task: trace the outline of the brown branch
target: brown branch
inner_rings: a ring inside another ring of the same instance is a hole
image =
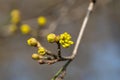
[[[58,57],[61,58],[62,58],[61,53],[61,46],[59,42],[57,43],[58,47],[58,50],[57,48],[58,52]]]
[[[66,70],[67,66],[72,62],[77,54],[78,48],[80,43],[85,29],[90,15],[93,9],[94,5],[96,1],[97,0],[91,0],[91,1],[89,5],[87,13],[85,17],[81,28],[79,34],[74,48],[71,56],[66,58],[70,59],[65,63],[65,64],[55,75],[51,80],[58,80],[56,79],[60,76],[58,75],[61,75],[64,70]],[[63,75],[62,77],[64,77]],[[62,80],[62,79],[61,78],[61,80]]]

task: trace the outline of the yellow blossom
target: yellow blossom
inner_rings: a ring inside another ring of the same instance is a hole
[[[75,42],[71,41],[71,35],[66,32],[62,34],[59,36],[59,43],[65,48],[67,48]]]
[[[40,26],[44,26],[46,23],[47,22],[45,17],[44,16],[40,16],[38,19],[38,23]]]
[[[30,26],[26,24],[22,24],[24,25],[21,25],[20,29],[23,34],[29,34],[31,30]]]

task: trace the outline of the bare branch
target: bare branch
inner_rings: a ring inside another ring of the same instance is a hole
[[[85,29],[89,18],[91,12],[92,12],[94,4],[93,2],[90,2],[86,16],[84,19],[84,20],[79,33],[75,46],[71,57],[74,58],[76,56],[78,49],[80,43]]]
[[[81,28],[76,42],[72,55],[70,57],[66,57],[69,59],[65,64],[55,75],[51,80],[58,80],[56,79],[60,76],[58,75],[61,75],[64,70],[66,70],[67,66],[70,64],[77,54],[78,48],[80,43],[85,29],[90,15],[93,9],[94,5],[96,1],[97,0],[91,0],[90,4],[89,4],[87,13],[85,17]],[[61,77],[64,78],[64,76]],[[62,80],[61,78],[60,80]]]

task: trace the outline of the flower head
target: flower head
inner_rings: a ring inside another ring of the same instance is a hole
[[[23,34],[29,34],[31,30],[30,26],[26,24],[22,24],[24,25],[21,25],[20,29]]]
[[[75,42],[71,41],[71,35],[66,32],[62,34],[59,36],[59,43],[65,48],[67,48]]]
[[[13,33],[17,31],[18,28],[17,27],[15,24],[11,24],[9,27],[9,31]]]
[[[20,11],[17,9],[15,9],[11,11],[11,15],[12,17],[15,16],[19,16],[20,15]]]
[[[44,47],[40,47],[39,49],[38,47],[38,54],[42,55],[42,56],[46,54],[46,49]]]
[[[46,18],[44,16],[40,16],[38,19],[38,23],[40,26],[44,26],[46,23]]]
[[[39,60],[39,55],[35,53],[33,54],[32,55],[32,59],[37,60]]]
[[[47,41],[51,43],[54,43],[55,41],[56,35],[52,33],[50,34],[48,34],[47,37]]]
[[[11,22],[14,24],[18,24],[20,21],[20,17],[21,19],[20,15],[20,11],[16,9],[14,10],[12,10],[11,13]]]
[[[37,40],[35,38],[31,38],[27,40],[27,43],[28,45],[36,47],[37,45]]]

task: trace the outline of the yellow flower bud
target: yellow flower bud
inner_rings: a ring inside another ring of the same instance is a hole
[[[66,48],[66,46],[64,45],[61,46],[64,48]]]
[[[42,56],[46,54],[46,52],[45,48],[41,47],[39,48],[38,49],[38,54],[42,55]]]
[[[20,11],[17,9],[15,9],[11,11],[11,15],[12,17],[15,16],[19,16],[20,15]]]
[[[66,43],[70,41],[66,39],[67,40],[64,40]]]
[[[37,60],[39,60],[39,55],[34,53],[33,55],[32,53],[32,59]]]
[[[67,42],[70,44],[74,44],[74,42],[72,41]]]
[[[31,30],[30,26],[26,24],[23,24],[20,28],[21,32],[24,34],[29,34]]]
[[[27,43],[28,45],[36,47],[37,45],[37,40],[35,38],[31,38],[27,40]]]
[[[50,34],[48,34],[47,37],[47,41],[51,43],[54,43],[55,41],[56,35],[52,33]]]
[[[60,40],[59,43],[64,44],[64,40]]]
[[[44,16],[40,16],[38,19],[38,23],[40,26],[44,26],[46,23],[46,18]]]
[[[16,9],[12,11],[11,12],[11,22],[14,24],[18,24],[20,21],[20,11]]]
[[[64,43],[66,44],[62,45],[64,48],[68,48],[71,44]]]
[[[9,27],[9,31],[13,33],[17,31],[18,28],[17,27],[15,24],[11,24]]]
[[[16,24],[18,24],[20,21],[20,17],[12,17],[11,19],[11,23]]]
[[[72,44],[67,44],[66,42],[65,46],[66,48],[70,46]]]

